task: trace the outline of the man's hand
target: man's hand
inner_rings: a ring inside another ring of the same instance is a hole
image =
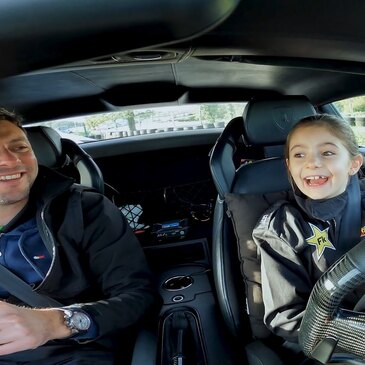
[[[4,302],[0,302],[0,356],[38,347],[51,340],[65,338],[71,335],[71,331],[64,323],[63,312],[56,309],[35,309],[20,307]]]

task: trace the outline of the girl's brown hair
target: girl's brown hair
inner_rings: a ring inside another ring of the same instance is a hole
[[[343,144],[348,151],[352,158],[360,153],[357,140],[353,131],[350,125],[344,120],[338,117],[332,115],[326,114],[317,114],[315,115],[306,117],[302,119],[292,128],[287,137],[285,148],[285,156],[287,160],[289,157],[289,146],[291,137],[296,131],[302,127],[314,126],[323,127],[327,128],[329,132],[341,140]]]

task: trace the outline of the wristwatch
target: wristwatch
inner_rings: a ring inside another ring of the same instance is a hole
[[[67,327],[71,330],[72,334],[76,334],[81,332],[85,332],[90,328],[91,324],[91,320],[89,316],[85,313],[81,311],[76,309],[64,308],[59,308],[64,314],[64,322]]]

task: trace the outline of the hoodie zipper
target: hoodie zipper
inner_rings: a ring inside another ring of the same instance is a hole
[[[50,253],[52,260],[49,268],[43,280],[35,289],[36,290],[41,289],[44,284],[50,275],[54,265],[56,258],[56,246],[55,241],[50,229],[47,224],[45,218],[45,212],[55,198],[59,196],[63,193],[70,189],[71,184],[67,186],[60,189],[57,193],[52,196],[45,202],[40,214],[41,223],[43,227],[44,235],[49,244],[44,241],[47,251],[49,246],[51,246],[52,250]]]
[[[54,239],[51,233],[51,231],[46,223],[45,218],[45,211],[47,207],[48,207],[50,203],[48,203],[43,207],[40,214],[42,225],[44,229],[45,236],[48,241],[51,245],[52,247],[52,251],[51,255],[52,259],[50,266],[44,278],[40,284],[35,288],[36,290],[40,289],[45,282],[49,276],[51,271],[53,268],[55,261],[56,256],[55,243]],[[46,248],[48,247],[48,246],[45,242]]]

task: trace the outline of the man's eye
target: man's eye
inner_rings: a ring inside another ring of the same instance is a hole
[[[30,149],[28,145],[17,145],[19,146],[14,146],[13,149],[15,152],[25,152],[29,150]]]

